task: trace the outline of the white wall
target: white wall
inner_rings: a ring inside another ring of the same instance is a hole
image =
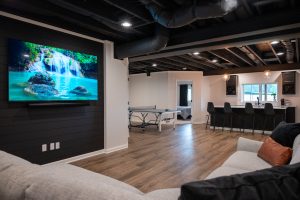
[[[203,122],[201,107],[201,86],[202,82],[203,74],[202,72],[190,72],[186,71],[182,72],[175,72],[161,72],[151,73],[151,79],[144,74],[131,75],[129,83],[129,98],[130,106],[144,106],[157,105],[158,108],[176,109],[177,99],[177,82],[187,81],[191,81],[193,86],[192,91],[192,97],[193,101],[192,106],[192,123],[199,123]]]
[[[158,109],[159,108],[168,108],[168,100],[167,102],[168,94],[168,73],[166,72],[161,72],[157,73],[151,73],[151,77],[147,77],[145,73],[144,74],[130,75],[129,80],[129,98],[130,106],[151,106],[156,105]]]
[[[105,113],[105,147],[106,151],[111,151],[119,149],[126,148],[128,145],[129,130],[128,129],[128,92],[128,60],[120,60],[114,59],[113,48],[113,43],[106,43],[104,47],[105,77],[105,107],[104,105]]]
[[[226,84],[224,79],[222,75],[216,76],[205,76],[203,79],[203,87],[205,91],[204,93],[206,96],[202,95],[203,105],[202,110],[206,109],[206,105],[208,101],[212,101],[216,105],[223,105],[225,101],[229,102],[234,105],[238,105],[242,104],[241,101],[242,97],[241,96],[241,85],[248,83],[269,83],[278,82],[278,105],[280,105],[280,99],[283,98],[290,100],[293,106],[296,106],[296,122],[300,122],[300,89],[299,84],[300,78],[299,80],[300,74],[297,72],[297,87],[296,95],[282,95],[281,81],[281,71],[276,72],[271,72],[270,78],[266,79],[263,72],[256,73],[252,73],[238,74],[238,87],[237,92],[238,92],[236,96],[226,96]]]

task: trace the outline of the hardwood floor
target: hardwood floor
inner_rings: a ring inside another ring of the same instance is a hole
[[[217,130],[214,132],[210,130],[205,130],[205,126],[199,125],[183,124],[185,125],[177,125],[176,130],[168,127],[163,127],[163,131],[160,135],[155,129],[150,130],[148,129],[144,132],[138,129],[134,129],[130,132],[129,145],[128,149],[109,154],[101,155],[78,161],[72,164],[80,167],[115,178],[134,186],[144,192],[149,192],[158,189],[178,187],[187,182],[204,179],[209,173],[219,166],[235,151],[237,139],[241,136],[256,140],[263,140],[266,136],[259,134],[241,133]]]

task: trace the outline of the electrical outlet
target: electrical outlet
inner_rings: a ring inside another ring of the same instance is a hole
[[[50,151],[55,150],[55,143],[50,143]]]
[[[58,149],[60,149],[60,142],[56,142],[55,144],[55,148]]]
[[[47,144],[43,144],[42,147],[42,152],[46,152],[47,150]]]

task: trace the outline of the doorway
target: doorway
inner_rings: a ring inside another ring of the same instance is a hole
[[[192,123],[192,107],[193,103],[192,99],[193,95],[193,82],[191,81],[177,81],[177,110],[180,111],[177,115],[177,123],[182,124],[188,123]]]

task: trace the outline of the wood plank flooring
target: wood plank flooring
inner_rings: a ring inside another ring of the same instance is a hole
[[[209,173],[219,166],[235,151],[237,140],[240,136],[256,140],[263,140],[266,136],[259,134],[233,132],[217,130],[214,132],[210,130],[205,130],[205,125],[198,125],[185,124],[181,125],[177,125],[176,130],[164,125],[162,133],[158,133],[155,129],[148,129],[144,132],[138,129],[134,129],[130,132],[129,145],[128,149],[109,154],[96,156],[72,163],[77,166],[99,173],[112,177],[136,187],[144,192],[149,192],[158,189],[178,187],[187,182],[204,179]]]

